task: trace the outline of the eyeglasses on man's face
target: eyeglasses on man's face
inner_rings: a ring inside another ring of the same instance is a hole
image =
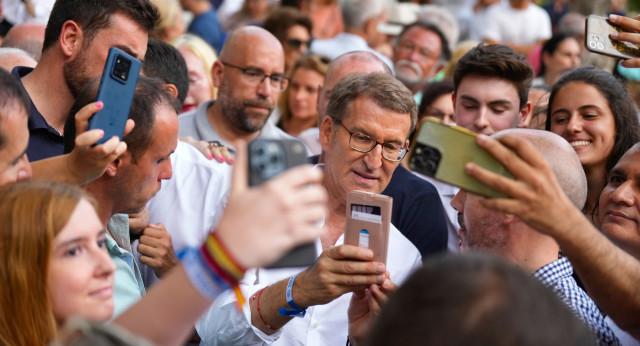
[[[332,117],[333,120],[344,128],[350,135],[349,144],[352,149],[360,152],[367,153],[371,151],[379,144],[381,145],[383,158],[389,161],[396,162],[401,161],[409,150],[403,145],[385,142],[385,143],[378,142],[375,138],[361,133],[351,131],[339,120]]]
[[[263,83],[266,78],[269,78],[270,83],[273,88],[276,88],[282,91],[286,89],[289,81],[284,74],[280,73],[273,74],[269,75],[264,73],[261,69],[251,67],[245,68],[231,64],[226,62],[222,62],[223,65],[237,69],[241,71],[245,79],[249,82],[253,84],[258,84]]]
[[[423,60],[437,60],[438,56],[433,52],[424,47],[421,47],[408,40],[404,40],[397,43],[397,50],[405,54],[410,54],[416,49],[418,54]]]

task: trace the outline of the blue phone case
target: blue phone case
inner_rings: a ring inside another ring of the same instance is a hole
[[[105,134],[96,144],[102,144],[114,136],[118,136],[122,140],[127,119],[129,118],[129,114],[141,67],[141,62],[118,48],[112,47],[109,52],[100,82],[96,101],[102,101],[104,105],[102,110],[93,115],[89,120],[89,129],[102,129]]]

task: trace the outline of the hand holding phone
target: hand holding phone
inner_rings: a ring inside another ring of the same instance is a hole
[[[350,191],[347,195],[346,227],[343,243],[371,249],[374,254],[373,261],[386,263],[389,234],[392,206],[393,200],[391,197],[373,193],[360,191]]]
[[[488,197],[503,197],[504,195],[482,184],[466,174],[464,167],[468,162],[472,162],[488,170],[506,177],[513,178],[509,171],[487,152],[476,144],[477,134],[464,128],[453,125],[447,125],[435,118],[427,117],[421,121],[416,139],[410,151],[409,165],[412,170],[474,193]]]
[[[67,165],[72,172],[77,172],[79,176],[77,183],[80,184],[93,180],[102,175],[109,165],[121,155],[125,152],[127,147],[125,143],[117,138],[112,137],[101,144],[96,144],[100,139],[104,139],[104,133],[100,130],[87,131],[89,120],[97,112],[103,108],[101,102],[94,102],[86,105],[75,114],[75,145],[72,151],[69,153]],[[125,128],[125,135],[133,129],[134,125],[133,120],[127,120]]]
[[[588,51],[620,59],[630,59],[640,57],[640,45],[625,41],[625,37],[620,37],[620,40],[612,39],[611,36],[615,36],[626,33],[638,33],[624,28],[612,22],[606,17],[595,15],[589,15],[585,22],[585,47]]]
[[[89,123],[89,130],[100,129],[104,130],[104,135],[96,144],[101,144],[115,136],[122,139],[132,103],[141,66],[140,61],[121,50],[115,47],[111,47],[104,68],[100,83],[96,101],[103,101],[103,109],[90,118]]]

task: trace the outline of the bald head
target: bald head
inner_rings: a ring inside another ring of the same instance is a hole
[[[318,98],[317,108],[320,124],[326,113],[326,108],[332,91],[335,85],[346,76],[356,73],[369,73],[380,72],[392,74],[391,70],[381,59],[371,52],[363,51],[353,51],[341,55],[331,62],[325,75],[324,82]]]
[[[506,135],[513,135],[525,138],[533,144],[539,152],[545,159],[554,173],[558,182],[565,193],[578,209],[582,209],[586,201],[587,193],[587,183],[585,174],[576,152],[565,139],[549,131],[544,131],[532,129],[517,128],[519,129],[508,129],[495,133],[492,137],[497,139]]]
[[[287,81],[284,77],[284,54],[282,46],[275,36],[262,28],[251,26],[246,26],[232,32],[226,41],[220,54],[220,59],[213,64],[212,71],[212,78],[214,86],[218,89],[217,99],[211,110],[212,117],[217,119],[228,128],[228,134],[224,140],[233,141],[238,135],[250,141],[262,129],[275,106],[280,93],[287,85]]]
[[[267,50],[270,52],[278,52],[284,67],[284,55],[282,46],[278,39],[265,29],[254,26],[246,26],[233,31],[227,38],[220,54],[220,59],[223,61],[235,60],[244,56],[255,56],[259,55],[261,50]]]
[[[0,49],[0,67],[10,72],[14,67],[18,66],[35,67],[37,63],[35,59],[26,52],[18,48],[13,48],[5,47]]]
[[[11,28],[2,41],[1,47],[9,47],[20,48],[28,53],[37,61],[39,61],[41,55],[45,33],[45,25],[37,23],[22,23]]]

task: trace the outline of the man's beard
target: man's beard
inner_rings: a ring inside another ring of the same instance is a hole
[[[423,72],[420,66],[416,63],[412,61],[408,60],[399,60],[395,65],[396,74],[396,78],[402,82],[406,86],[411,89],[418,87],[425,83],[429,78],[422,78]],[[411,69],[415,73],[412,75],[408,75],[402,73],[403,68],[407,68]]]
[[[218,99],[215,101],[219,103],[223,118],[238,132],[249,134],[254,133],[261,130],[265,124],[274,107],[272,103],[265,99],[238,101],[233,94],[230,87],[227,82],[223,82],[218,91]],[[268,114],[264,117],[251,116],[246,110],[246,106],[261,107],[268,109]]]
[[[92,78],[88,77],[86,69],[87,69],[86,62],[87,59],[86,52],[82,52],[73,60],[64,65],[63,70],[63,75],[65,83],[70,91],[74,98],[77,98],[91,80]]]

